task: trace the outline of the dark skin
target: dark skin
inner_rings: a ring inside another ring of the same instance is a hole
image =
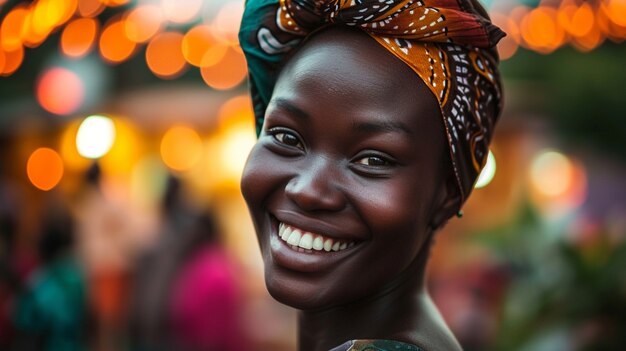
[[[283,68],[267,110],[262,132],[248,159],[241,186],[255,225],[264,262],[266,283],[270,294],[279,301],[299,310],[299,350],[304,351],[325,351],[353,339],[391,339],[414,344],[428,351],[461,350],[431,300],[424,286],[424,272],[432,236],[459,207],[459,198],[449,159],[448,149],[438,104],[432,93],[414,72],[363,32],[344,28],[328,28],[309,39]],[[340,251],[302,250],[280,238],[282,223],[305,233],[352,244]]]

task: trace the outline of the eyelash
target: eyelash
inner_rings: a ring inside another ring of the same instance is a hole
[[[282,128],[271,128],[268,132],[273,138],[276,141],[282,145],[289,147],[296,148],[304,150],[304,147],[300,137],[295,132]],[[291,145],[285,142],[283,138],[287,135],[294,137],[297,142],[297,145]],[[278,136],[282,135],[282,137]]]

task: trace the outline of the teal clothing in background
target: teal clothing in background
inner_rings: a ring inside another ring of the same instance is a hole
[[[353,340],[345,343],[329,351],[425,351],[420,348],[414,345],[392,340]]]
[[[14,323],[18,336],[18,349],[33,349],[49,351],[82,351],[87,349],[85,345],[86,303],[86,291],[84,275],[78,264],[74,259],[66,257],[54,261],[43,267],[33,275],[30,283],[17,299],[13,315]]]

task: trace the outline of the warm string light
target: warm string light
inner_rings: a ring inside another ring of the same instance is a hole
[[[500,26],[509,35],[497,45],[502,60],[510,59],[520,46],[530,50],[546,54],[550,53],[567,44],[582,52],[587,52],[596,48],[604,42],[607,38],[615,42],[621,42],[626,39],[626,0],[601,0],[591,3],[586,1],[568,0],[563,0],[556,7],[553,2],[543,1],[534,9],[521,5],[514,8],[507,15],[500,13],[493,13],[491,17],[496,25]]]
[[[149,69],[157,76],[164,79],[171,79],[180,75],[187,64],[198,67],[205,83],[215,89],[226,90],[238,86],[244,79],[246,74],[244,61],[237,43],[237,33],[243,10],[243,3],[239,1],[228,1],[218,8],[202,0],[161,0],[136,4],[124,10],[122,14],[106,22],[100,32],[96,17],[107,7],[119,7],[133,3],[128,0],[39,0],[29,3],[21,2],[7,12],[0,25],[0,76],[10,76],[23,64],[24,47],[34,48],[40,45],[55,31],[62,31],[60,50],[66,57],[79,58],[87,54],[94,46],[98,46],[101,57],[105,62],[116,64],[128,60],[142,45],[160,47],[161,41],[153,42],[170,26],[192,25],[189,30],[182,32],[178,30],[168,32],[183,34],[182,41],[178,40],[178,34],[168,34],[164,37],[177,37],[166,42],[174,61],[171,65],[155,64],[155,58],[145,54]],[[492,13],[493,21],[509,35],[498,44],[501,59],[505,60],[514,56],[520,47],[546,54],[550,53],[565,45],[570,45],[582,52],[588,52],[598,47],[607,39],[617,42],[626,40],[626,0],[598,0],[593,2],[578,0],[563,0],[559,2],[542,0],[536,8],[519,5],[507,13]],[[213,11],[213,16],[207,16],[207,10]]]

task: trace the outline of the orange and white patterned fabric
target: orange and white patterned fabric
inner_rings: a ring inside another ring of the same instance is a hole
[[[502,96],[495,45],[505,34],[490,22],[489,17],[477,0],[248,0],[240,31],[240,43],[247,58],[251,90],[257,122],[257,132],[261,130],[265,111],[275,83],[286,56],[312,32],[327,25],[342,25],[360,28],[407,65],[423,80],[439,102],[450,148],[451,160],[464,201],[470,193],[486,161],[493,130],[500,113]]]

